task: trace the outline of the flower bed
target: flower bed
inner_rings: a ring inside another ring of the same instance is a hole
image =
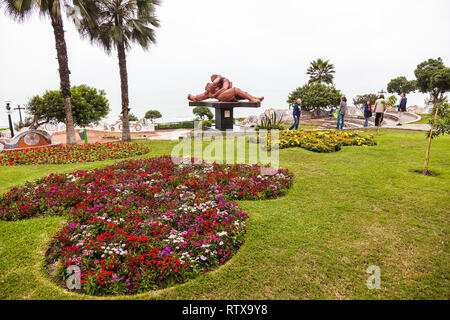
[[[281,149],[295,147],[299,147],[316,152],[332,152],[339,151],[344,146],[372,146],[376,144],[372,136],[363,136],[354,132],[347,132],[331,130],[327,131],[323,131],[313,130],[311,131],[301,130],[295,131],[279,131],[279,141],[272,141],[270,132],[267,133],[267,148],[279,148]]]
[[[47,253],[47,263],[56,267],[56,277],[60,282],[67,277],[66,270],[68,266],[75,265],[81,269],[81,291],[91,294],[130,294],[168,286],[186,280],[222,264],[232,256],[242,243],[247,215],[231,200],[246,199],[260,199],[280,196],[292,185],[293,176],[287,169],[279,169],[274,176],[261,176],[259,166],[242,165],[174,164],[169,156],[129,161],[90,171],[76,171],[71,174],[52,174],[19,188],[15,188],[0,197],[0,220],[14,220],[46,215],[65,214],[69,222],[54,236]]]
[[[140,147],[137,143],[112,142],[108,143],[98,143],[82,145],[62,145],[38,148],[22,149],[0,152],[0,166],[31,165],[54,164],[79,163],[83,162],[100,161],[114,159],[120,159],[149,153],[149,149],[145,147]]]

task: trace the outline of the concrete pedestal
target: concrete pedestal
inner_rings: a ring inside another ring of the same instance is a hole
[[[189,102],[189,106],[193,107],[200,106],[204,106],[215,109],[215,128],[219,130],[224,131],[228,129],[233,129],[234,120],[233,115],[233,109],[238,107],[240,108],[244,107],[249,108],[258,108],[262,105],[260,103],[240,102],[219,102],[202,101],[198,102]]]

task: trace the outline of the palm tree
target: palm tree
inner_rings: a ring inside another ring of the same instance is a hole
[[[329,59],[325,61],[319,58],[315,61],[312,61],[310,66],[307,71],[307,73],[310,77],[309,83],[319,83],[332,84],[334,76],[333,73],[335,73],[334,66],[333,64],[329,63]]]
[[[95,1],[96,9],[89,12],[85,15],[81,14],[79,30],[82,36],[89,38],[92,42],[96,43],[105,49],[108,54],[114,47],[117,51],[120,71],[123,127],[122,132],[122,141],[131,141],[129,122],[129,113],[128,78],[126,60],[126,50],[130,49],[132,42],[137,42],[143,49],[148,49],[151,44],[156,42],[154,32],[154,28],[159,27],[159,22],[155,15],[155,7],[159,4],[160,0],[100,0]]]
[[[64,106],[66,118],[66,144],[76,144],[74,125],[70,95],[70,72],[68,64],[67,46],[66,45],[64,34],[63,22],[61,14],[61,0],[0,0],[1,3],[5,5],[7,13],[14,19],[21,22],[36,10],[42,15],[50,17],[52,27],[54,34],[59,68],[60,84],[64,101]],[[81,0],[76,2],[80,8],[85,7]]]

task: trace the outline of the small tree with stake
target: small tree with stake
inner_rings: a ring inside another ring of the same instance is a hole
[[[443,100],[435,104],[433,112],[434,112],[434,117],[429,120],[431,127],[430,131],[427,133],[428,137],[428,142],[424,166],[422,173],[425,175],[428,173],[428,168],[430,152],[431,143],[432,139],[441,135],[450,134],[450,107],[446,97]]]
[[[428,169],[429,157],[432,138],[444,134],[449,133],[448,128],[449,124],[448,115],[448,103],[445,97],[446,92],[450,91],[450,68],[445,66],[443,61],[440,57],[436,59],[429,59],[419,64],[414,72],[417,79],[416,85],[421,92],[430,94],[430,102],[434,103],[433,117],[430,121],[431,127],[428,137],[429,138],[428,143],[423,174],[428,174]]]

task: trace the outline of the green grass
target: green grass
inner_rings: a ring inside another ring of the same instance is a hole
[[[421,118],[419,121],[412,122],[412,123],[417,124],[427,124],[429,123],[429,119],[433,116],[430,114],[420,114]]]
[[[133,299],[411,299],[450,298],[449,220],[450,216],[450,136],[434,139],[431,151],[430,170],[436,173],[436,177],[421,176],[413,171],[422,169],[426,145],[424,132],[382,131],[376,137],[378,147],[345,147],[337,153],[319,154],[296,148],[280,150],[281,165],[293,171],[295,175],[295,184],[286,196],[275,200],[241,201],[240,204],[250,216],[245,242],[236,255],[222,267],[181,285],[158,291],[127,297]],[[47,278],[43,265],[45,246],[64,221],[61,217],[51,217],[11,222],[0,222],[0,299],[80,299],[92,297],[71,293],[59,287]],[[112,162],[30,167],[0,168],[0,192],[5,192],[11,187],[53,172],[69,172],[75,169],[87,169],[106,165]],[[370,290],[366,287],[367,269],[371,264],[381,267],[381,290]],[[176,142],[142,140],[138,142],[150,146],[152,150],[146,157],[169,153]]]
[[[320,127],[318,126],[306,125],[302,125],[300,122],[299,126],[299,130],[304,129],[316,129]],[[283,128],[286,130],[287,130],[293,125],[291,124],[282,124]]]

